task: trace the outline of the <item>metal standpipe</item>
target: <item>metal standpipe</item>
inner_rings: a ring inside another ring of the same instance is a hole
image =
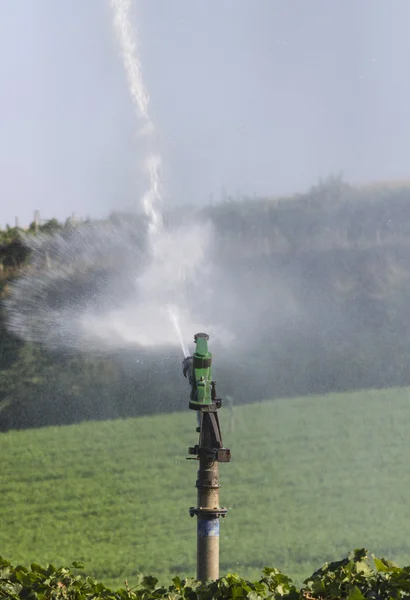
[[[197,507],[196,511],[197,517],[197,579],[201,581],[211,580],[215,580],[219,578],[219,521],[220,514],[219,503],[219,467],[217,462],[202,455],[199,459],[199,465],[198,476],[196,484],[197,490]]]
[[[220,517],[225,517],[228,509],[219,507],[219,462],[229,462],[231,457],[229,449],[223,447],[222,438],[217,411],[223,403],[216,396],[215,383],[212,379],[212,356],[208,351],[207,342],[210,337],[205,334],[196,334],[194,338],[196,345],[196,350],[193,356],[185,359],[183,363],[183,371],[185,376],[189,375],[189,380],[191,385],[190,408],[198,411],[198,425],[199,441],[196,446],[189,448],[189,454],[195,456],[194,460],[199,460],[196,485],[197,489],[197,507],[189,508],[189,515],[197,517],[197,579],[202,582],[219,579],[219,533]]]

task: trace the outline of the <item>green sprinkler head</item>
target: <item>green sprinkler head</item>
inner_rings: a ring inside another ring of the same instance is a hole
[[[212,355],[208,350],[208,344],[209,336],[204,333],[199,333],[194,335],[194,340],[196,344],[196,348],[192,357],[185,358],[183,362],[183,373],[186,378],[188,373],[189,382],[191,386],[191,390],[189,408],[195,410],[199,410],[203,407],[208,407],[214,402],[214,385],[212,381]]]

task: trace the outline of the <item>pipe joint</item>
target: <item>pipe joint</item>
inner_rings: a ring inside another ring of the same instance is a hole
[[[204,518],[211,519],[215,519],[220,517],[224,518],[229,510],[223,507],[221,508],[217,508],[195,507],[189,507],[189,513],[191,517],[198,516]]]

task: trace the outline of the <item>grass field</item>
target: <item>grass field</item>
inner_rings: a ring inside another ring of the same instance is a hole
[[[234,571],[246,577],[257,577],[263,565],[277,566],[299,581],[328,560],[335,560],[354,547],[363,546],[403,564],[410,564],[409,511],[410,473],[410,389],[395,389],[260,403],[236,408],[235,428],[229,432],[226,412],[220,411],[225,441],[232,451],[233,463],[221,466],[221,502],[232,509],[221,525],[221,572]],[[137,572],[154,574],[162,580],[176,574],[195,575],[195,521],[188,516],[188,507],[196,504],[196,462],[185,460],[187,447],[196,442],[195,415],[187,409],[185,413],[0,434],[0,554],[14,562],[67,564],[74,560],[83,560],[89,573],[118,588],[126,577],[131,584]]]

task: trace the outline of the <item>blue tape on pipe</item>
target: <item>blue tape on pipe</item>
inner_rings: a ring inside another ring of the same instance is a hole
[[[202,519],[198,518],[198,526],[197,524],[198,532],[198,537],[206,537],[219,536],[219,518],[213,519]]]

